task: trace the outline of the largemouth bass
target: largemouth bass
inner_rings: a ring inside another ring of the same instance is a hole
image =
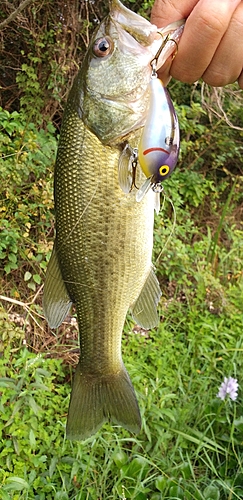
[[[57,328],[68,313],[71,303],[75,303],[80,335],[80,359],[75,373],[67,422],[67,438],[74,440],[83,440],[95,433],[106,419],[137,433],[141,426],[140,412],[134,390],[122,360],[121,349],[121,336],[127,312],[130,306],[134,318],[138,324],[147,329],[154,327],[157,323],[157,306],[161,293],[151,262],[154,216],[157,194],[150,190],[140,202],[136,202],[136,189],[127,193],[122,190],[118,181],[118,164],[125,147],[136,148],[146,119],[151,71],[150,63],[160,47],[161,39],[156,26],[126,8],[117,0],[111,0],[109,16],[101,23],[92,39],[83,63],[71,90],[64,114],[55,169],[55,185],[54,189],[56,224],[56,238],[45,281],[43,304],[45,315],[51,328]],[[175,43],[167,43],[157,62],[159,68],[175,49]],[[136,182],[141,185],[146,178],[138,165],[136,177]],[[177,33],[174,25],[164,29],[164,33]]]

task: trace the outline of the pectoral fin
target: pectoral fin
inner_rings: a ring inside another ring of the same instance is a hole
[[[158,323],[157,307],[161,294],[159,283],[152,269],[151,270],[136,302],[132,306],[131,308],[134,319],[141,327],[146,329],[150,329],[157,325]]]
[[[51,257],[48,265],[45,283],[44,287],[43,302],[43,306],[44,314],[51,328],[56,328],[62,323],[68,312],[72,303],[69,296],[64,282],[61,273],[57,256],[55,245],[54,245]]]
[[[119,159],[118,166],[118,180],[120,187],[123,191],[124,193],[128,194],[131,190],[133,184],[132,173],[132,151],[129,145],[126,145],[121,154]]]

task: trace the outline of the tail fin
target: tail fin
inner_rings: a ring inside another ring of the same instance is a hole
[[[134,390],[124,365],[118,373],[98,377],[93,375],[82,373],[80,364],[78,364],[74,379],[68,416],[66,433],[69,440],[84,440],[96,433],[105,421],[110,421],[122,426],[131,432],[138,433],[141,427],[141,419],[138,405]]]

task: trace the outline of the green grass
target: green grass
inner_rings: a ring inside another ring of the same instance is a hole
[[[216,396],[223,377],[231,375],[242,381],[243,371],[243,318],[241,313],[215,315],[198,306],[171,301],[158,329],[144,336],[131,332],[132,323],[127,321],[123,343],[124,359],[137,392],[143,420],[143,431],[137,436],[132,436],[121,428],[106,425],[92,438],[83,443],[71,443],[65,440],[65,425],[70,389],[70,370],[60,360],[48,359],[43,355],[35,355],[22,345],[24,335],[22,330],[12,325],[12,345],[6,349],[0,360],[1,421],[0,426],[0,496],[3,500],[16,499],[132,499],[136,500],[177,499],[233,499],[242,498],[243,492],[242,443],[243,439],[242,396],[241,389],[236,403],[229,400],[221,401]],[[0,329],[4,328],[3,318]]]

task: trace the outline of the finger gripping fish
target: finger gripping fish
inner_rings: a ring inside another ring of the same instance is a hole
[[[134,191],[125,193],[121,188],[118,179],[118,163],[125,147],[129,151],[137,148],[146,119],[151,71],[150,63],[160,44],[161,37],[157,35],[157,27],[127,9],[117,0],[110,2],[110,13],[98,28],[92,39],[81,68],[70,92],[63,118],[54,176],[54,190],[56,225],[56,237],[46,276],[43,301],[44,312],[51,328],[57,328],[68,313],[71,303],[75,304],[79,328],[80,346],[80,358],[74,378],[67,422],[67,435],[68,439],[83,440],[95,433],[106,419],[137,433],[141,426],[140,412],[134,390],[122,360],[121,349],[121,336],[127,312],[130,307],[134,318],[140,326],[149,329],[157,324],[157,306],[161,293],[151,262],[152,253],[155,194],[151,189],[138,204]],[[135,180],[141,185],[146,178],[140,170]]]

